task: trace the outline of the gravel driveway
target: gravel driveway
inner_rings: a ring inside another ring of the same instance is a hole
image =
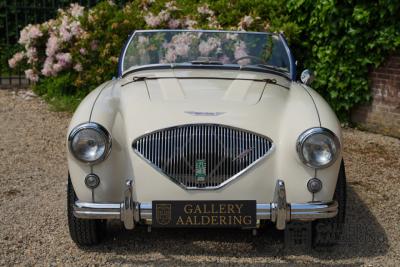
[[[344,152],[349,186],[348,193],[347,224],[341,245],[319,251],[289,251],[283,247],[283,237],[281,233],[270,228],[262,230],[257,237],[252,237],[249,231],[231,230],[157,230],[147,233],[146,228],[139,228],[132,231],[124,231],[115,226],[106,241],[100,246],[84,250],[78,249],[69,237],[66,218],[66,179],[67,169],[65,155],[65,137],[70,114],[51,112],[46,104],[22,90],[18,94],[0,89],[0,265],[122,265],[203,265],[218,264],[230,266],[277,264],[276,265],[302,264],[355,265],[400,265],[400,140],[375,134],[349,129],[344,130],[345,143]]]

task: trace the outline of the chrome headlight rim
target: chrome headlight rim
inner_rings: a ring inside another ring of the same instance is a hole
[[[322,169],[327,168],[334,164],[336,161],[340,153],[341,147],[341,145],[338,137],[330,130],[326,128],[322,127],[315,127],[309,129],[305,131],[299,136],[297,141],[296,148],[298,155],[303,164],[314,169]],[[314,165],[309,162],[304,156],[303,151],[302,153],[304,142],[311,136],[316,134],[321,134],[331,138],[334,144],[336,149],[336,153],[334,153],[332,158],[329,163],[323,165],[317,166]]]
[[[94,122],[90,122],[86,123],[83,123],[78,125],[74,128],[73,128],[68,137],[68,147],[70,152],[74,157],[76,159],[81,162],[85,163],[89,165],[94,165],[102,162],[107,159],[111,151],[112,145],[112,138],[110,134],[107,130],[106,128],[99,124]],[[84,160],[77,155],[76,154],[72,147],[72,142],[75,136],[81,131],[86,129],[90,129],[94,130],[100,134],[104,137],[106,141],[105,150],[102,156],[97,159],[93,161],[88,161]]]

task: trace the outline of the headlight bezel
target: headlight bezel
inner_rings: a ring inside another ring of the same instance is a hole
[[[296,148],[297,152],[298,155],[303,164],[314,169],[322,169],[327,168],[334,164],[336,161],[340,153],[341,149],[341,145],[338,137],[330,130],[326,128],[322,127],[315,127],[307,130],[300,134],[297,140]],[[328,137],[333,141],[334,145],[335,145],[336,151],[333,155],[333,156],[329,163],[323,165],[317,166],[312,164],[304,157],[303,150],[303,146],[307,139],[311,137],[311,136],[316,134],[320,134],[324,135]]]
[[[98,164],[102,162],[107,159],[111,151],[112,145],[112,139],[111,135],[107,130],[106,128],[99,124],[94,122],[86,122],[88,123],[83,123],[78,125],[74,128],[73,128],[68,137],[68,147],[70,152],[73,156],[76,159],[81,162],[85,163],[89,165],[93,165]],[[101,156],[97,159],[92,161],[88,161],[83,159],[78,156],[72,147],[72,143],[76,135],[83,130],[88,130],[86,129],[90,129],[95,131],[101,135],[105,140],[105,149],[103,155]]]

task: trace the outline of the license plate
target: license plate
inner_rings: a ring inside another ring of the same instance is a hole
[[[229,227],[251,228],[256,227],[256,200],[237,201],[232,201],[152,201],[152,226],[155,227]]]

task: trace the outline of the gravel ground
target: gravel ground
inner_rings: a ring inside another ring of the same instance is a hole
[[[131,231],[124,231],[113,225],[110,235],[102,245],[90,249],[80,250],[70,239],[67,227],[66,214],[66,181],[65,136],[70,114],[51,112],[46,104],[38,98],[25,91],[16,92],[0,90],[0,265],[155,265],[204,265],[217,264],[230,266],[255,265],[291,265],[295,263],[302,265],[365,265],[369,266],[400,265],[400,181],[400,140],[392,138],[351,129],[344,129],[345,144],[344,151],[349,188],[348,193],[348,214],[346,228],[340,245],[328,249],[318,250],[290,250],[283,248],[283,234],[270,228],[263,229],[257,237],[252,237],[249,231],[231,230],[155,230],[148,234],[144,227]]]

